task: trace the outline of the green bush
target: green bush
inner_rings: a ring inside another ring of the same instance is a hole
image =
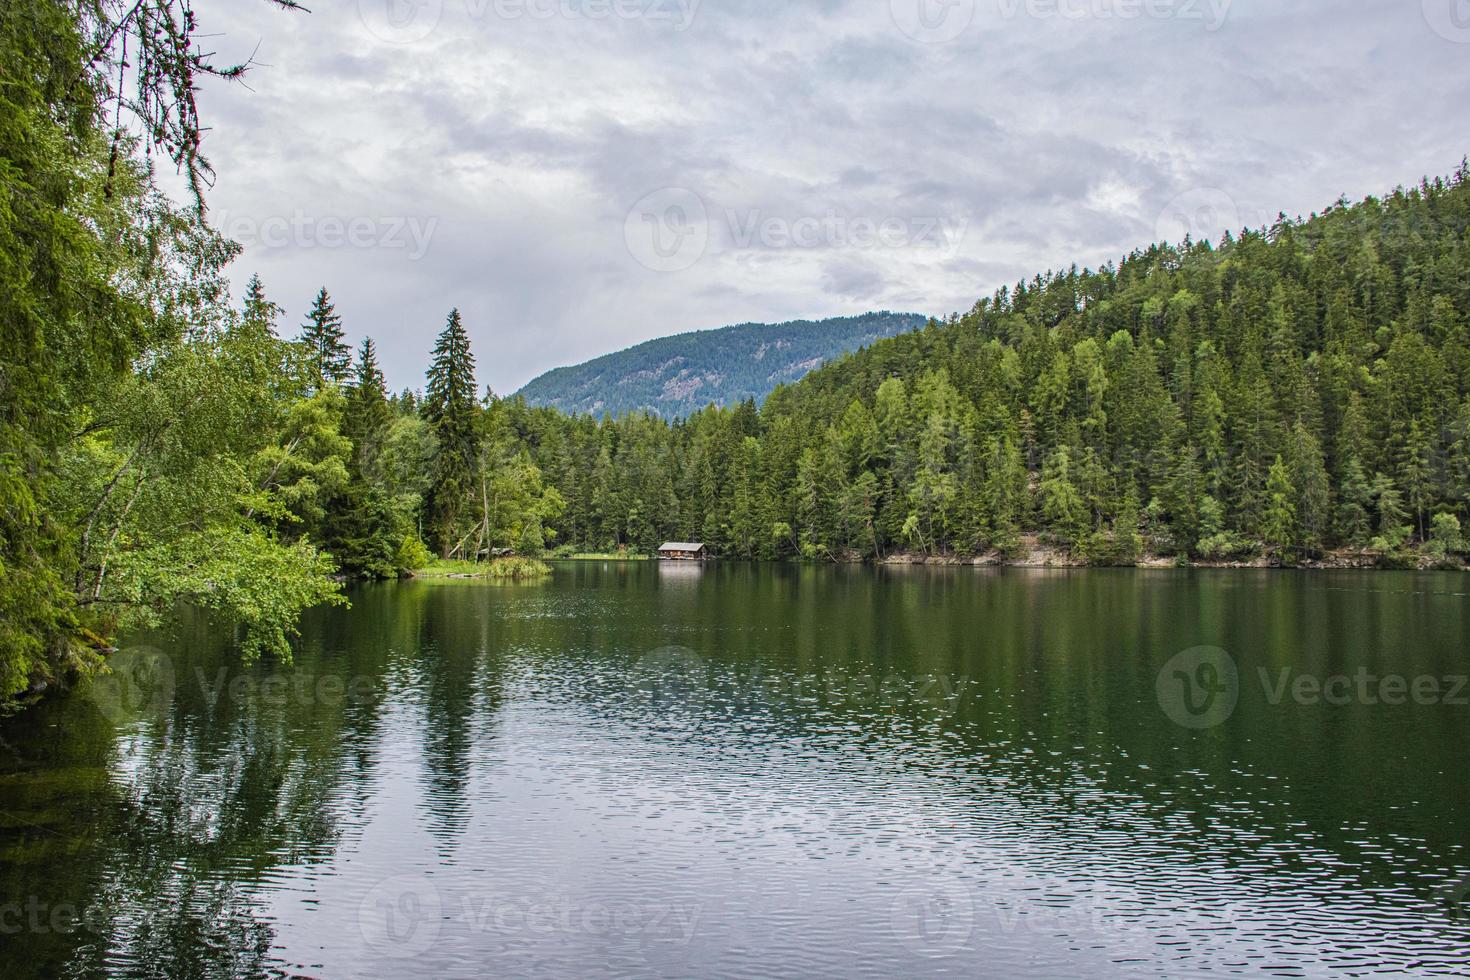
[[[1431,553],[1442,555],[1457,553],[1464,550],[1464,541],[1461,523],[1455,515],[1447,513],[1439,513],[1432,518],[1432,537],[1428,547]]]
[[[1228,560],[1251,557],[1259,552],[1259,544],[1235,532],[1226,531],[1206,537],[1198,542],[1196,549],[1200,557],[1209,560]]]
[[[525,580],[549,575],[552,569],[543,562],[531,558],[516,556],[493,559],[486,567],[484,574],[489,578],[505,580]]]
[[[434,561],[434,557],[416,535],[410,533],[404,537],[397,550],[395,558],[395,563],[400,574],[410,572],[427,567]]]

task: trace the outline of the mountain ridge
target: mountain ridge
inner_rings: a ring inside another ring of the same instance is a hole
[[[778,323],[744,323],[659,337],[573,365],[557,367],[534,378],[515,393],[535,407],[554,407],[570,413],[618,416],[640,410],[669,419],[683,416],[711,404],[730,405],[750,398],[759,403],[780,384],[794,382],[828,361],[880,340],[921,328],[931,319],[927,315],[883,310],[852,316]]]

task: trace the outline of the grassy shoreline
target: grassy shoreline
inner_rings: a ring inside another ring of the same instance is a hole
[[[408,577],[418,579],[452,578],[457,579],[483,578],[499,581],[526,581],[548,576],[552,570],[550,566],[538,560],[520,557],[505,557],[483,562],[463,560],[437,560],[429,566],[411,571]]]

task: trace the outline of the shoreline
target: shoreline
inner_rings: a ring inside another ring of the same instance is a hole
[[[1122,568],[1191,570],[1195,569],[1284,570],[1427,571],[1464,572],[1470,569],[1461,559],[1427,555],[1413,555],[1414,564],[1400,564],[1397,557],[1370,552],[1331,552],[1319,558],[1294,562],[1284,562],[1266,557],[1238,560],[1219,561],[1182,559],[1176,556],[1147,554],[1130,563],[1092,560],[1073,556],[1063,548],[1038,547],[1013,555],[991,552],[974,556],[934,555],[906,552],[868,558],[799,559],[715,558],[702,562],[662,561],[643,556],[584,558],[576,557],[544,559],[549,563],[614,562],[652,562],[677,567],[702,567],[707,564],[725,562],[785,565],[863,565],[896,567],[917,566],[1099,569]]]

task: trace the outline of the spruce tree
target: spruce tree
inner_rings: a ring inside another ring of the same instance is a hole
[[[247,329],[261,331],[273,337],[275,336],[275,321],[283,312],[280,306],[269,300],[266,295],[261,278],[258,274],[252,274],[247,283],[243,306],[242,323]]]
[[[1039,489],[1041,501],[1043,519],[1051,529],[1061,533],[1073,542],[1079,541],[1086,529],[1086,508],[1071,479],[1070,453],[1066,446],[1061,446],[1047,459]]]
[[[475,366],[469,339],[457,309],[452,310],[434,348],[422,410],[424,418],[431,424],[436,438],[436,451],[426,507],[429,524],[438,545],[441,557],[449,558],[456,544],[454,532],[467,495],[471,491],[479,447],[477,420]]]
[[[1266,497],[1261,532],[1267,547],[1283,557],[1289,557],[1297,541],[1297,515],[1295,501],[1298,492],[1292,483],[1289,467],[1279,454],[1269,471],[1266,484]]]
[[[326,288],[321,287],[303,325],[300,341],[307,347],[312,378],[318,391],[329,383],[342,383],[348,377],[351,367],[351,351],[345,341],[340,317],[336,312]]]
[[[1142,553],[1143,541],[1139,531],[1139,518],[1140,506],[1136,486],[1130,482],[1113,525],[1113,559],[1121,564],[1130,565],[1135,564]]]
[[[1298,422],[1293,428],[1288,444],[1288,466],[1291,480],[1296,492],[1295,506],[1297,526],[1300,532],[1300,545],[1315,550],[1323,546],[1330,530],[1331,500],[1330,480],[1318,442],[1303,423]]]
[[[365,338],[361,344],[352,387],[349,392],[344,423],[345,434],[354,442],[354,461],[362,469],[375,457],[387,428],[392,420],[392,409],[388,400],[384,377],[377,361],[375,345],[371,338]]]

